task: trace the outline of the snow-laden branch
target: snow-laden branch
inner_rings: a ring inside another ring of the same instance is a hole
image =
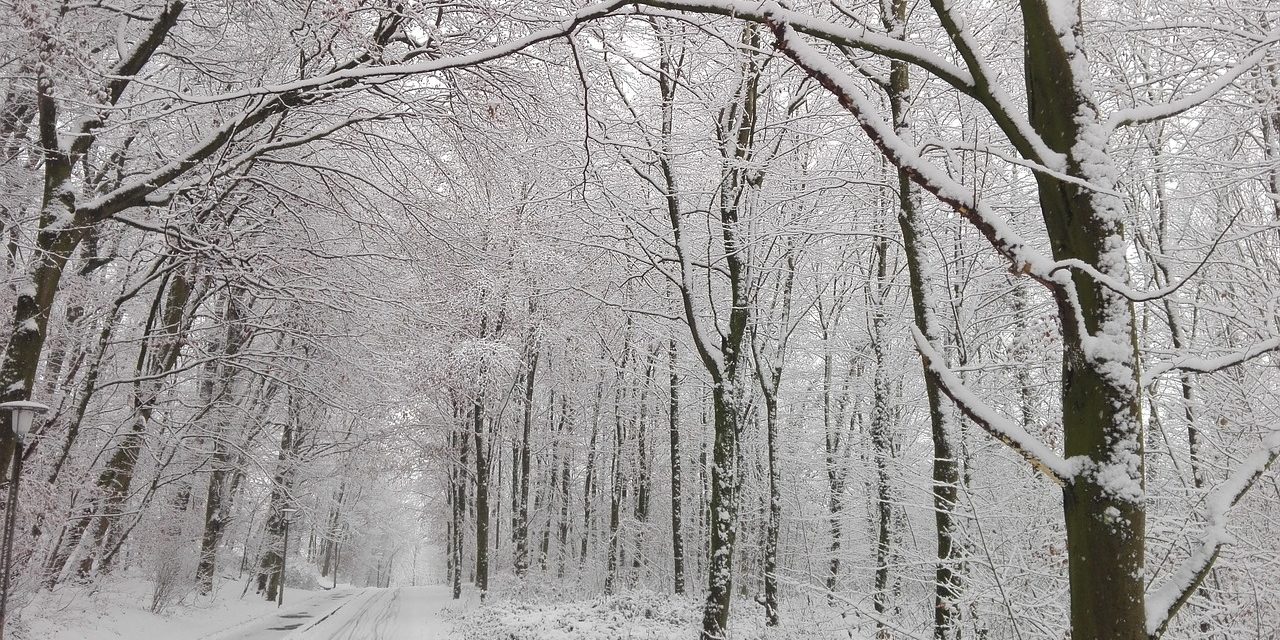
[[[769,23],[777,38],[777,46],[801,68],[827,88],[856,119],[869,138],[893,165],[905,171],[914,182],[952,208],[977,228],[994,248],[1011,262],[1015,271],[1028,274],[1045,284],[1055,288],[1062,286],[1070,278],[1054,274],[1055,266],[1051,259],[1034,249],[985,204],[975,200],[970,189],[952,179],[947,173],[920,156],[915,148],[896,134],[892,126],[881,117],[878,111],[858,89],[854,79],[818,51],[796,35],[796,31],[785,21],[774,20]]]
[[[108,80],[101,90],[107,105],[114,106],[145,65],[149,63],[156,51],[165,41],[185,8],[185,0],[169,0],[155,18],[147,20],[151,23],[144,36],[135,43],[130,51],[121,58],[105,76]],[[65,143],[59,144],[66,156],[74,160],[85,153],[92,145],[95,139],[93,133],[104,124],[104,111],[92,110],[70,126],[71,133]]]
[[[921,69],[983,105],[1003,132],[1020,152],[1039,163],[1057,168],[1065,166],[1065,156],[1052,150],[1023,116],[1011,98],[998,86],[982,74],[989,73],[980,61],[974,61],[974,68],[979,70],[979,78],[926,47],[885,34],[870,31],[863,26],[850,26],[837,24],[809,14],[789,9],[774,1],[761,2],[734,0],[631,0],[634,4],[680,12],[721,15],[771,25],[786,24],[796,31],[832,44],[868,52],[904,62]],[[965,46],[973,44],[961,34],[957,46]]]
[[[956,374],[946,367],[942,355],[937,352],[917,327],[912,325],[912,334],[928,375],[937,383],[939,387],[966,415],[987,432],[1010,447],[1035,467],[1060,485],[1070,481],[1074,473],[1072,465],[1051,448],[1029,433],[1020,425],[1004,416],[981,400],[966,387]]]
[[[1043,165],[1051,165],[1057,169],[1064,169],[1066,164],[1064,155],[1049,148],[1029,122],[1019,116],[1020,110],[1014,101],[994,79],[999,76],[992,71],[980,52],[981,48],[973,39],[972,35],[959,11],[950,0],[931,0],[931,4],[949,38],[974,78],[974,91],[972,96],[986,108],[997,124],[1015,146],[1021,154]]]
[[[1249,455],[1225,482],[1207,496],[1205,509],[1206,529],[1200,547],[1194,551],[1184,564],[1158,588],[1148,594],[1146,600],[1147,633],[1154,640],[1162,635],[1171,619],[1194,592],[1211,569],[1224,545],[1233,542],[1232,536],[1227,532],[1227,517],[1230,511],[1280,455],[1280,428],[1264,437],[1261,447]]]
[[[1194,93],[1166,103],[1149,105],[1142,105],[1120,110],[1110,116],[1105,124],[1105,131],[1111,131],[1122,126],[1148,123],[1169,118],[1183,113],[1212,99],[1224,89],[1232,84],[1241,76],[1259,64],[1269,51],[1269,45],[1275,44],[1278,35],[1273,33],[1259,49],[1215,80]]]
[[[240,100],[248,98],[308,92],[335,85],[358,81],[383,82],[401,77],[429,74],[475,66],[513,55],[540,43],[566,36],[583,23],[613,15],[618,9],[633,4],[635,0],[609,0],[596,4],[590,5],[568,16],[551,26],[528,34],[523,37],[470,54],[447,56],[427,61],[386,65],[351,66],[316,76],[284,83],[265,84],[232,92],[210,95],[174,93],[173,98],[191,104],[209,104]]]
[[[1148,367],[1141,379],[1141,386],[1145,388],[1151,384],[1163,374],[1176,370],[1198,373],[1213,373],[1245,362],[1261,355],[1280,349],[1280,335],[1254,344],[1245,349],[1213,358],[1205,358],[1188,355]]]
[[[978,152],[996,157],[1008,163],[1026,168],[1037,174],[1042,174],[1050,176],[1059,181],[1074,184],[1093,192],[1119,197],[1123,196],[1113,189],[1109,189],[1083,178],[1071,175],[1062,170],[1058,170],[1036,161],[1008,153],[999,148],[992,146],[969,141],[958,143],[938,138],[919,138],[921,150],[927,151],[934,147],[946,150],[961,150]]]

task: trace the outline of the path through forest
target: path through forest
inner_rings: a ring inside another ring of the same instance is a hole
[[[458,606],[450,598],[446,586],[381,589],[377,588],[343,591],[311,600],[296,608],[287,607],[280,613],[264,617],[241,629],[218,636],[217,640],[440,640],[450,637],[450,625],[442,615],[445,609]]]

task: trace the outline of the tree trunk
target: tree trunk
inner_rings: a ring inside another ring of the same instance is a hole
[[[157,292],[134,369],[138,378],[148,378],[133,384],[131,400],[134,416],[131,426],[109,458],[95,485],[101,501],[95,509],[81,546],[84,551],[76,573],[83,578],[90,575],[109,541],[108,536],[127,499],[150,421],[162,390],[160,378],[173,369],[181,352],[182,340],[200,297],[193,289],[194,273],[190,267],[183,273],[172,273]]]
[[[676,595],[685,595],[684,545],[682,531],[682,497],[681,452],[679,436],[679,419],[680,405],[677,369],[677,342],[673,336],[668,344],[669,362],[669,417],[671,524],[673,571],[673,587]]]
[[[878,639],[885,640],[891,637],[891,631],[884,621],[890,618],[891,603],[890,592],[891,579],[890,566],[894,548],[894,501],[889,473],[890,463],[893,457],[888,375],[884,341],[888,300],[887,259],[887,241],[880,239],[875,242],[875,274],[873,299],[871,347],[875,365],[873,385],[873,405],[870,426],[870,432],[875,472],[875,563],[873,597],[873,605],[877,615],[876,625]]]
[[[639,394],[639,405],[636,434],[637,469],[636,490],[636,501],[633,514],[637,524],[636,543],[632,559],[633,581],[639,581],[643,560],[643,544],[648,534],[647,528],[651,499],[651,458],[648,434],[648,397],[656,367],[657,351],[655,349],[648,361],[645,374]]]
[[[628,319],[621,359],[618,368],[614,398],[614,433],[610,469],[611,478],[609,532],[604,591],[607,596],[615,592],[617,582],[620,548],[619,532],[622,506],[624,499],[623,460],[626,431],[622,402],[626,395],[624,387],[631,349],[630,338],[630,319]]]
[[[1146,640],[1144,564],[1145,522],[1144,452],[1137,401],[1134,351],[1136,338],[1130,302],[1082,271],[1072,271],[1074,297],[1061,289],[1055,290],[1063,331],[1062,410],[1066,457],[1086,462],[1063,490],[1071,596],[1072,640]],[[1067,156],[1067,174],[1108,190],[1113,184],[1112,169],[1090,117],[1098,112],[1085,88],[1083,53],[1074,46],[1083,39],[1078,3],[1054,7],[1046,0],[1022,0],[1026,78],[1031,124],[1051,148]],[[1119,282],[1127,282],[1126,245],[1119,223],[1122,207],[1117,197],[1036,171],[1040,205],[1055,260],[1079,259]],[[1074,33],[1059,34],[1062,19],[1070,19]]]
[[[232,434],[226,423],[228,413],[217,408],[229,400],[238,370],[230,366],[213,362],[206,366],[201,387],[201,396],[210,425],[210,431],[214,433],[211,456],[212,464],[206,491],[204,522],[199,559],[196,572],[197,588],[201,594],[207,595],[213,592],[217,554],[231,510],[230,478],[232,474],[232,456],[225,440]],[[250,336],[239,323],[245,316],[237,294],[233,293],[228,296],[223,314],[227,329],[221,345],[221,356],[232,357],[239,353]]]
[[[292,463],[297,442],[295,414],[283,423],[276,470],[268,503],[269,516],[265,524],[266,550],[260,558],[256,578],[257,591],[268,601],[276,601],[283,584],[285,556],[285,514],[282,509],[288,508],[293,476]]]
[[[936,381],[927,374],[924,378],[933,447],[932,489],[935,527],[934,636],[935,640],[949,640],[960,637],[958,600],[961,582],[956,569],[963,561],[963,546],[955,541],[956,525],[954,511],[956,507],[960,477],[950,422],[950,410],[944,404],[943,394]],[[932,345],[942,343],[942,332],[935,317],[937,312],[925,274],[930,272],[918,241],[924,228],[918,217],[914,188],[907,172],[899,168],[897,175],[898,224],[902,235],[909,279],[913,314],[916,327]],[[893,61],[891,65],[888,95],[895,132],[902,136],[909,136],[911,129],[906,111],[910,95],[909,67],[903,61]],[[906,39],[907,3],[903,0],[894,0],[891,14],[885,16],[886,28]]]
[[[467,490],[466,476],[468,452],[468,440],[466,436],[466,424],[467,412],[460,407],[456,413],[457,422],[453,436],[454,450],[457,455],[456,464],[452,470],[452,517],[451,521],[452,531],[452,560],[453,572],[451,577],[452,593],[453,599],[460,599],[462,587],[462,572],[464,556],[464,531],[466,518]]]
[[[597,463],[597,447],[603,399],[604,380],[602,379],[597,386],[591,433],[589,441],[584,474],[583,501],[583,528],[581,534],[580,562],[585,563],[587,555],[592,528],[592,505],[595,489],[595,478]]]
[[[472,410],[473,428],[473,445],[476,471],[475,514],[476,521],[475,572],[475,586],[480,593],[481,601],[486,598],[488,588],[489,560],[488,548],[489,538],[489,473],[485,445],[485,412],[483,392],[479,392],[475,398]]]
[[[522,431],[519,447],[518,467],[512,469],[518,469],[519,483],[514,532],[516,545],[514,564],[516,576],[522,579],[526,575],[529,565],[529,479],[531,471],[530,442],[536,376],[538,361],[538,353],[531,334],[527,350],[528,365],[525,374],[525,389]]]

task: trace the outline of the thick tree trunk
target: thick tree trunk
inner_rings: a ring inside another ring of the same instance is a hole
[[[283,424],[276,469],[268,504],[269,515],[264,528],[266,550],[260,557],[256,577],[256,590],[268,601],[276,601],[283,584],[285,557],[285,514],[282,509],[288,508],[293,476],[293,461],[297,440],[295,415]]]
[[[232,508],[231,477],[234,472],[232,462],[233,456],[226,442],[232,431],[226,423],[229,414],[220,407],[229,401],[238,370],[225,364],[211,362],[205,369],[205,378],[201,386],[201,396],[213,436],[211,440],[211,467],[206,493],[204,520],[199,559],[196,572],[197,588],[201,594],[208,595],[213,591],[217,556]],[[227,325],[220,349],[223,357],[233,357],[241,351],[249,337],[240,323],[244,315],[238,296],[233,293],[226,300],[223,317]]]
[[[1134,355],[1135,330],[1130,302],[1082,271],[1072,271],[1074,292],[1055,290],[1063,331],[1062,410],[1066,458],[1085,461],[1080,471],[1063,488],[1071,598],[1072,640],[1146,640],[1144,564],[1145,525],[1144,446],[1140,426]],[[1051,148],[1067,157],[1067,174],[1107,190],[1115,179],[1093,117],[1098,112],[1087,92],[1083,54],[1074,47],[1083,37],[1077,4],[1054,7],[1046,0],[1021,0],[1026,41],[1025,64],[1031,124]],[[1120,221],[1122,206],[1117,197],[1043,172],[1036,172],[1041,209],[1055,260],[1079,259],[1120,283],[1127,281],[1126,248]],[[1075,33],[1059,34],[1064,19],[1069,19]]]
[[[452,483],[451,488],[452,501],[451,532],[452,538],[451,552],[453,572],[451,576],[452,594],[453,599],[459,599],[462,591],[462,575],[464,556],[465,529],[467,506],[467,484],[466,473],[468,461],[468,440],[466,432],[466,424],[467,412],[460,407],[456,413],[457,422],[453,436],[456,463],[451,472]]]
[[[873,385],[873,405],[870,426],[870,432],[875,472],[875,562],[873,596],[873,605],[877,615],[876,625],[878,639],[886,640],[892,636],[891,630],[885,623],[891,616],[891,561],[894,550],[894,500],[889,469],[893,455],[891,410],[889,406],[889,383],[884,341],[888,300],[887,261],[887,242],[881,239],[875,243],[876,270],[871,345],[875,366]]]
[[[83,230],[77,227],[66,230],[54,231],[44,229],[37,235],[36,260],[29,285],[19,288],[13,311],[13,325],[0,367],[0,402],[30,399],[40,361],[54,299],[66,264],[83,236]],[[15,443],[11,430],[3,429],[0,433],[0,477],[8,477],[9,464],[14,455]],[[46,183],[46,212],[42,218],[42,228],[52,224],[51,220],[45,220],[57,207],[49,204],[53,199],[53,192],[61,188],[70,177],[69,167],[60,181]]]
[[[738,410],[734,403],[736,399],[730,396],[720,384],[713,389],[714,420],[714,437],[712,449],[710,512],[710,545],[707,592],[701,636],[702,640],[726,640],[727,635],[733,580],[733,553],[736,537],[736,525],[738,501]]]

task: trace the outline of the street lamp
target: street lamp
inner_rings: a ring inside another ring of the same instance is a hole
[[[49,407],[39,403],[28,401],[12,401],[0,404],[0,410],[9,411],[11,416],[11,428],[15,439],[11,464],[11,473],[5,517],[3,525],[3,576],[0,582],[0,640],[2,640],[6,619],[6,609],[12,570],[12,550],[17,509],[18,487],[21,469],[23,446],[35,416],[47,412]]]
[[[289,536],[289,528],[292,514],[298,510],[294,508],[283,508],[280,510],[284,525],[284,531],[283,550],[280,563],[280,572],[277,596],[277,607],[282,606],[285,583],[285,574]]]

